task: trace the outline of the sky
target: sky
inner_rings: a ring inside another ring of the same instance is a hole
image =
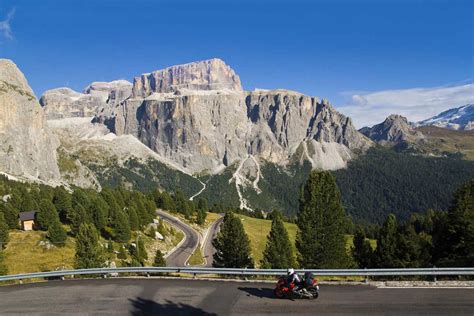
[[[134,76],[173,65],[217,57],[227,62],[239,75],[246,91],[256,88],[285,88],[328,99],[341,112],[352,117],[357,127],[378,123],[391,113],[403,114],[413,121],[424,119],[452,107],[474,102],[473,1],[453,0],[382,0],[266,1],[262,0],[216,1],[89,0],[85,1],[65,0],[0,0],[0,58],[11,58],[25,74],[38,97],[47,89],[66,86],[81,92],[90,82],[123,79],[132,81]]]

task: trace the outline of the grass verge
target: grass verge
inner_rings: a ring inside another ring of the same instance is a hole
[[[201,249],[201,245],[198,245],[198,246],[192,255],[189,259],[188,264],[191,266],[196,266],[203,265],[205,262],[203,255],[203,253]]]

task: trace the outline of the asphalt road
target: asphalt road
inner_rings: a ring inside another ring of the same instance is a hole
[[[297,300],[277,299],[273,297],[273,284],[263,283],[209,281],[174,279],[130,279],[109,279],[54,281],[42,283],[7,286],[0,287],[0,315],[20,314],[59,315],[79,314],[140,315],[238,315],[279,314],[318,315],[324,314],[355,315],[415,315],[419,314],[440,315],[474,315],[474,289],[388,289],[365,286],[321,286],[321,294],[317,300]]]
[[[213,258],[214,252],[215,254],[215,249],[212,245],[212,241],[216,236],[219,231],[219,227],[220,225],[223,221],[223,217],[221,217],[212,224],[209,229],[209,232],[205,241],[204,242],[204,246],[203,248],[206,261],[205,267],[212,267]]]
[[[162,218],[173,225],[177,227],[183,231],[185,235],[185,239],[183,243],[177,249],[167,256],[166,261],[167,266],[184,266],[198,245],[199,243],[199,237],[198,233],[194,229],[170,215],[162,211],[157,210],[157,214]]]

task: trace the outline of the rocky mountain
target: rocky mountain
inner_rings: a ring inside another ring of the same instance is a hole
[[[259,186],[270,187],[264,179],[264,172],[271,172],[272,166],[289,175],[301,165],[328,170],[343,168],[347,163],[372,145],[372,141],[357,131],[352,124],[351,120],[338,112],[325,100],[286,90],[264,90],[246,91],[242,89],[239,76],[219,58],[165,68],[135,77],[129,94],[130,85],[122,84],[123,90],[117,88],[114,82],[97,87],[95,83],[81,93],[59,90],[47,91],[42,98],[42,103],[50,118],[64,117],[95,116],[94,122],[105,122],[116,138],[114,145],[137,151],[136,143],[131,147],[130,141],[122,141],[127,136],[138,140],[155,153],[154,159],[170,168],[178,169],[189,175],[209,175],[214,179],[204,178],[182,180],[194,187],[199,184],[197,194],[205,194],[207,187],[202,180],[229,185],[241,208],[253,208],[250,195],[268,195]],[[76,127],[65,130],[65,124],[56,122],[55,129],[69,158],[79,157],[83,160],[94,155],[82,155],[93,147],[105,149],[100,152],[113,152],[104,160],[118,160],[118,170],[127,164],[129,160],[120,158],[126,150],[111,150],[111,143],[105,143],[110,137],[105,134],[100,136],[87,132],[90,128]],[[142,176],[150,173],[150,161],[140,158],[140,166],[132,169]],[[96,173],[104,164],[89,161],[85,165]],[[108,174],[102,182],[118,181],[126,172],[120,171],[121,176]],[[101,111],[108,112],[104,120],[99,119]],[[82,141],[73,141],[80,130]],[[112,97],[116,91],[125,91],[117,97]],[[274,196],[266,197],[266,201],[275,200]],[[69,175],[74,180],[80,176]],[[271,205],[265,202],[257,206]],[[129,177],[136,178],[137,173]]]
[[[416,123],[417,126],[427,126],[429,125],[456,130],[474,130],[474,104],[469,104],[456,108],[450,109],[430,118]]]
[[[370,146],[371,142],[354,128],[350,119],[337,112],[328,102],[296,92],[285,90],[270,90],[242,91],[239,78],[232,69],[219,59],[205,61],[172,67],[134,78],[132,97],[120,104],[112,129],[117,135],[130,134],[135,136],[160,155],[177,163],[194,173],[204,171],[215,173],[235,163],[255,158],[284,165],[297,155],[302,159],[311,161],[314,168],[335,169],[344,167],[347,161]]]
[[[59,145],[59,141],[46,126],[46,120],[43,110],[23,74],[12,61],[5,59],[0,59],[0,171],[20,179],[39,180],[49,183],[59,181],[60,175],[57,163],[56,150]]]
[[[422,133],[414,129],[412,125],[408,122],[407,118],[397,114],[393,114],[388,117],[382,123],[375,125],[371,127],[365,127],[359,130],[360,132],[374,141],[382,143],[405,144],[412,144],[417,142],[424,138]]]
[[[91,84],[84,89],[83,93],[77,92],[69,88],[64,87],[46,91],[40,99],[40,103],[43,107],[48,119],[56,119],[74,117],[95,117],[95,121],[102,122],[115,116],[115,107],[130,96],[132,92],[132,84],[125,80],[118,80],[110,82],[95,82]]]

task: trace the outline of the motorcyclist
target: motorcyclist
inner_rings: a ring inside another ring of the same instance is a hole
[[[287,284],[294,294],[299,295],[299,291],[301,288],[301,280],[297,273],[295,272],[293,268],[288,268],[287,271]],[[294,285],[294,286],[292,289],[291,286]]]

